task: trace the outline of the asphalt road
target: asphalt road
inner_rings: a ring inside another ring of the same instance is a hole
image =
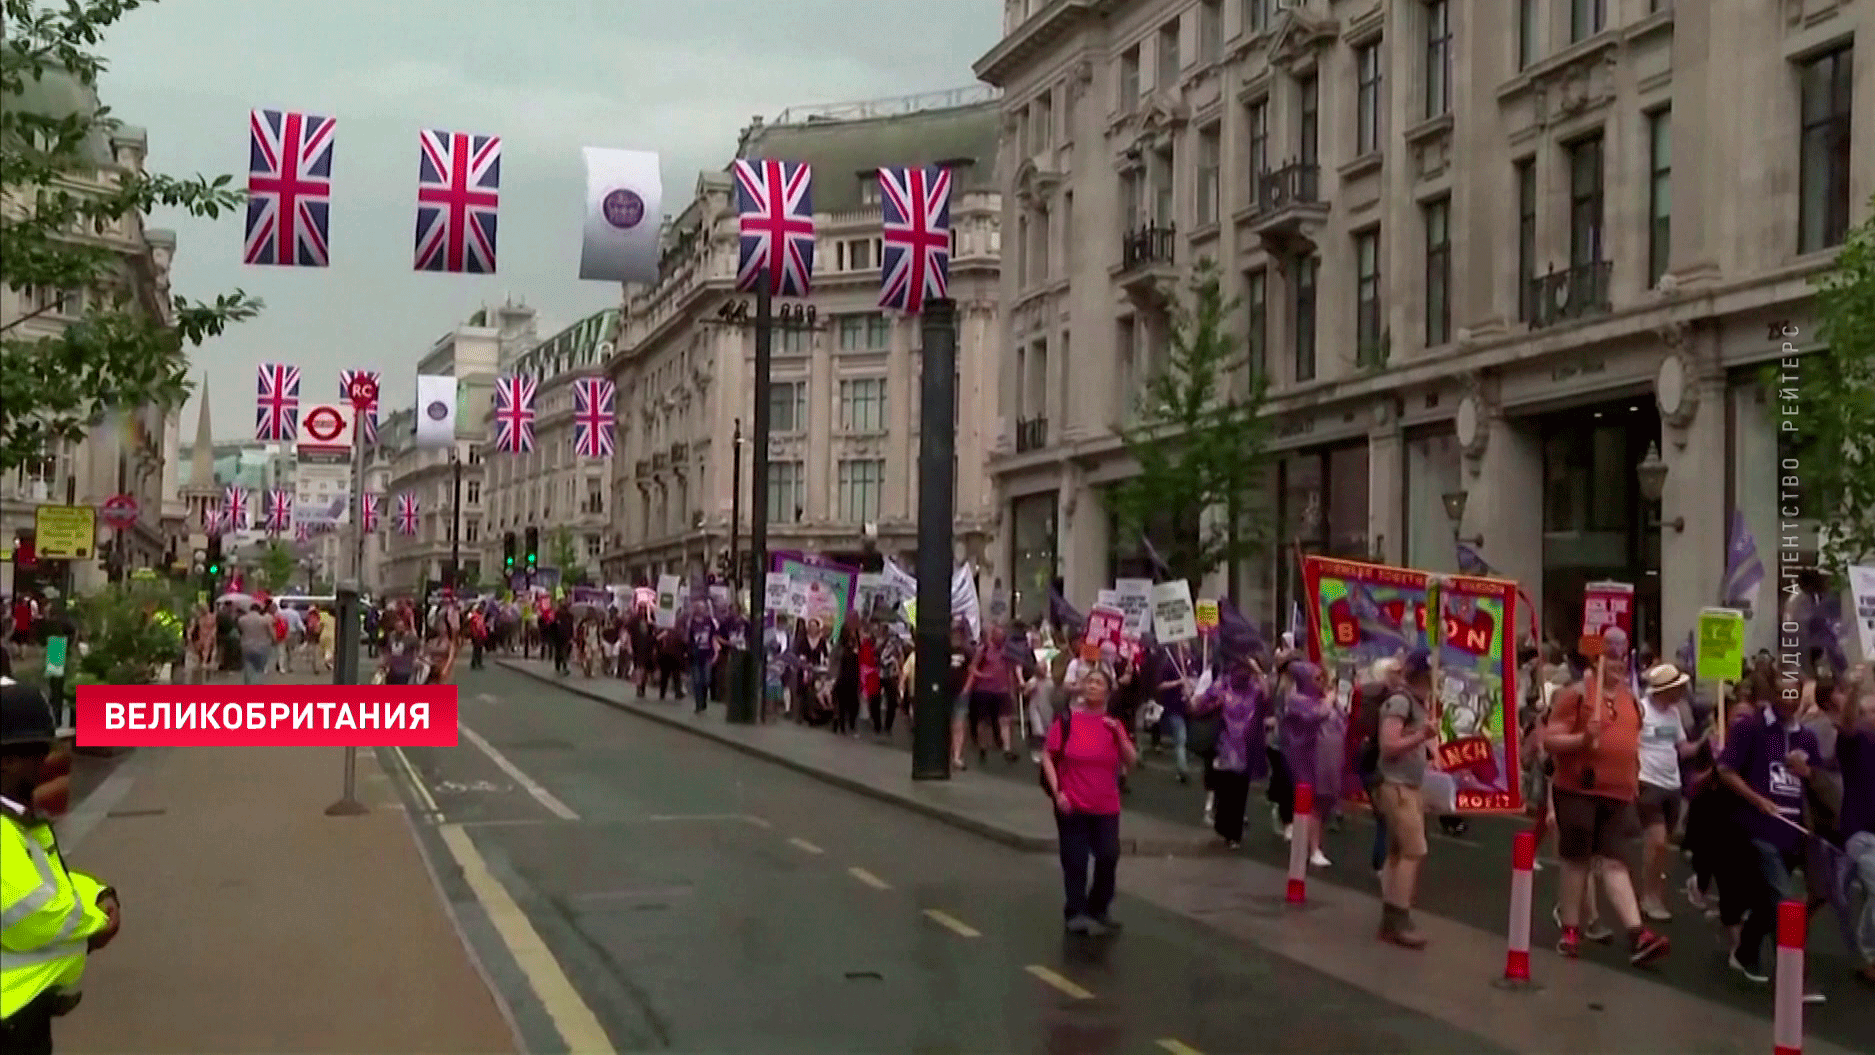
[[[1418,901],[1423,910],[1490,931],[1503,932],[1508,914],[1512,838],[1528,824],[1512,818],[1480,817],[1462,839],[1446,836],[1432,823],[1431,852],[1422,875]],[[1651,924],[1674,941],[1674,954],[1648,971],[1654,979],[1700,997],[1769,1018],[1772,998],[1769,987],[1750,984],[1725,966],[1727,948],[1722,929],[1690,906],[1679,892],[1688,874],[1681,866],[1670,880],[1672,922]],[[1827,909],[1813,920],[1807,957],[1810,988],[1827,996],[1827,1003],[1805,1008],[1806,1031],[1851,1049],[1875,1052],[1875,1020],[1869,990],[1852,978],[1853,961]],[[1170,753],[1147,752],[1145,768],[1130,777],[1126,808],[1178,823],[1202,825],[1203,789],[1197,775],[1187,784],[1177,783]],[[1344,819],[1341,832],[1327,832],[1323,847],[1333,866],[1317,873],[1332,882],[1368,891],[1378,890],[1370,864],[1372,828],[1366,813],[1356,810]],[[1287,867],[1289,845],[1276,835],[1262,793],[1253,792],[1244,853],[1275,867]],[[1554,838],[1542,850],[1551,864],[1536,876],[1534,943],[1553,943],[1558,935],[1548,915],[1557,895],[1558,870],[1554,865]],[[1036,778],[1027,750],[1013,766],[992,752],[986,763],[969,757],[971,769],[1032,785]],[[1605,947],[1585,943],[1583,957],[1626,969],[1624,942]],[[892,742],[909,751],[908,733],[901,727]]]
[[[1115,939],[1063,939],[1058,878],[1050,858],[1015,851],[500,669],[466,675],[462,688],[463,743],[455,748],[405,750],[422,790],[407,789],[433,860],[438,842],[467,839],[572,986],[559,994],[498,911],[483,919],[467,908],[480,866],[446,871],[442,881],[491,977],[531,1038],[577,1033],[582,1004],[615,1051],[1025,1053],[1079,1054],[1369,1051],[1486,1053],[1496,1050],[1482,1039],[1123,895],[1115,911],[1128,928]]]

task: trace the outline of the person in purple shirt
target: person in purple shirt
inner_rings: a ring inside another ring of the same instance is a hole
[[[718,652],[722,645],[720,624],[711,612],[708,601],[699,600],[693,603],[686,630],[689,653],[691,684],[695,713],[700,714],[706,712],[710,694],[712,674]]]
[[[725,697],[739,693],[746,693],[748,677],[746,663],[750,622],[742,615],[740,601],[733,603],[719,620],[718,637],[726,651],[727,661],[724,668],[728,689]]]
[[[1155,697],[1161,708],[1159,729],[1171,736],[1176,778],[1181,784],[1189,782],[1187,717],[1193,690],[1192,678],[1187,673],[1193,671],[1195,661],[1188,646],[1182,642],[1164,646],[1158,665],[1159,680]]]
[[[1736,818],[1756,854],[1761,884],[1744,919],[1729,965],[1754,982],[1770,980],[1762,968],[1763,942],[1775,932],[1777,903],[1787,898],[1805,899],[1804,892],[1793,892],[1792,869],[1802,860],[1807,830],[1802,826],[1806,785],[1812,775],[1811,764],[1819,764],[1823,754],[1814,734],[1795,720],[1801,696],[1787,685],[1758,716],[1748,717],[1731,730],[1719,762],[1719,778],[1742,801]]]
[[[1836,758],[1842,776],[1843,794],[1838,826],[1847,853],[1867,894],[1853,928],[1862,962],[1856,976],[1864,983],[1875,987],[1875,684],[1871,684],[1866,680],[1843,691],[1841,703],[1835,714],[1837,727]]]

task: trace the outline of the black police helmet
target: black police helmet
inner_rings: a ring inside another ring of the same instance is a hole
[[[36,686],[15,683],[0,686],[0,747],[24,746],[54,743],[57,731],[51,706],[45,692]]]

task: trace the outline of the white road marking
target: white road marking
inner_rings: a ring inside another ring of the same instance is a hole
[[[579,815],[535,781],[480,735],[465,724],[459,724],[460,733],[485,754],[506,774],[546,809],[562,820],[575,821],[579,819]]]
[[[928,918],[963,938],[976,938],[981,937],[981,932],[949,914],[937,909],[926,909],[923,914]]]
[[[865,869],[851,866],[848,870],[849,875],[863,884],[877,890],[891,890],[890,884],[876,875]]]
[[[1072,999],[1081,1000],[1093,999],[1094,994],[1062,975],[1046,967],[1039,965],[1028,965],[1024,969],[1034,977]]]
[[[521,908],[491,872],[472,840],[457,824],[440,828],[441,837],[456,861],[469,888],[488,915],[493,926],[549,1016],[567,1051],[598,1055],[614,1055],[616,1049],[590,1007],[583,1000]]]
[[[427,812],[440,824],[443,816],[430,790],[401,747],[391,747],[392,752],[417,796]]]
[[[789,844],[806,853],[817,855],[823,854],[824,850],[816,845],[803,839],[796,837],[788,839]]]
[[[1198,1050],[1174,1038],[1167,1038],[1156,1041],[1157,1046],[1172,1055],[1203,1055]]]
[[[480,702],[492,704],[498,702],[497,697],[490,693],[483,692],[477,694],[476,699]]]

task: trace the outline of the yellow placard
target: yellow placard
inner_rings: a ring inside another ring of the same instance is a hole
[[[63,560],[89,560],[96,554],[96,510],[89,506],[71,506],[41,505],[36,509],[35,522],[37,556],[42,559]]]
[[[1213,599],[1198,599],[1194,604],[1196,622],[1200,631],[1206,631],[1215,630],[1220,624],[1220,614],[1218,601]]]
[[[1725,608],[1707,608],[1701,610],[1698,622],[1697,647],[1697,674],[1700,679],[1733,683],[1741,680],[1744,662],[1745,619],[1742,611]]]

